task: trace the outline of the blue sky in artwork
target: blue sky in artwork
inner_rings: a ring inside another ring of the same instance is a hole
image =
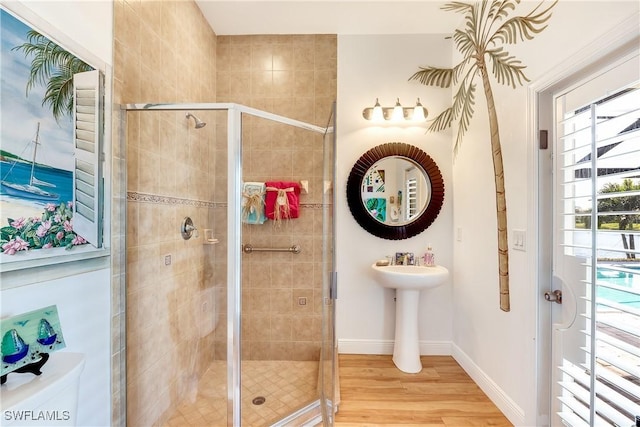
[[[73,170],[73,139],[72,119],[66,116],[56,123],[49,107],[42,106],[45,89],[44,85],[35,85],[27,96],[26,89],[32,56],[26,57],[22,50],[12,50],[27,41],[27,34],[29,27],[4,10],[0,10],[0,109],[1,113],[0,126],[0,148],[25,158],[31,158],[33,145],[28,143],[34,138],[38,122],[40,122],[40,131],[39,140],[41,144],[38,149],[37,162],[65,170]]]

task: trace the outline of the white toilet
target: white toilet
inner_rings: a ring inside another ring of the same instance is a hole
[[[0,415],[0,426],[38,426],[42,427],[65,426],[75,426],[77,421],[78,393],[80,375],[84,369],[85,359],[83,354],[62,352],[53,352],[46,364],[41,368],[42,374],[38,376],[27,373],[9,373],[5,384],[0,387],[0,403],[2,411]]]

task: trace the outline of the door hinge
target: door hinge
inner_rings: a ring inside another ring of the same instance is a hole
[[[548,131],[546,130],[539,130],[539,148],[542,150],[548,149]]]

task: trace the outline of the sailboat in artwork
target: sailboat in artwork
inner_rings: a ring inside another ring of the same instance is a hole
[[[41,143],[39,142],[40,122],[38,122],[35,137],[33,141],[31,141],[34,145],[32,158],[30,162],[31,164],[31,170],[28,184],[20,184],[7,181],[6,179],[15,165],[17,160],[14,163],[0,183],[4,194],[17,197],[45,201],[54,201],[58,199],[59,195],[43,189],[39,187],[56,187],[54,184],[43,181],[35,177],[36,158],[38,147]]]

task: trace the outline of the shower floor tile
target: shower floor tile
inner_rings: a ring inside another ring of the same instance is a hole
[[[279,420],[317,398],[318,361],[242,361],[242,390],[241,399],[242,425],[249,427],[266,427]],[[166,423],[165,427],[200,427],[205,426],[218,427],[226,427],[227,397],[226,381],[227,377],[226,361],[214,361],[200,381],[195,400],[182,402]],[[264,397],[264,403],[258,405],[253,403],[253,399]]]

